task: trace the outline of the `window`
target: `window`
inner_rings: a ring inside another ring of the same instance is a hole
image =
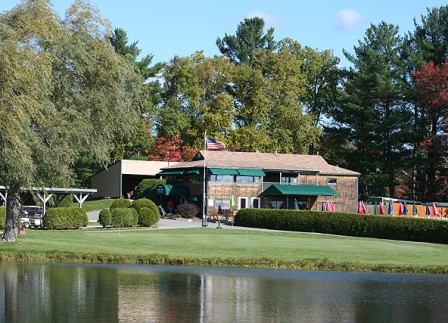
[[[250,184],[259,183],[260,179],[260,177],[256,176],[242,176],[240,175],[236,177],[236,182],[240,184]]]
[[[232,175],[210,175],[210,180],[211,182],[222,183],[233,183],[234,181],[234,176]]]
[[[248,198],[246,197],[239,197],[238,200],[238,209],[248,208]]]
[[[260,203],[260,198],[256,197],[255,198],[251,198],[251,208],[260,208],[261,202]]]
[[[283,207],[284,201],[279,201],[271,200],[270,202],[269,200],[270,206],[271,208],[276,209],[282,209]]]
[[[282,176],[281,181],[282,184],[297,184],[298,180],[297,176]]]
[[[214,206],[217,210],[221,205],[221,209],[226,210],[230,209],[230,199],[215,199],[214,202]]]
[[[328,178],[327,180],[327,184],[330,185],[337,185],[337,178]]]

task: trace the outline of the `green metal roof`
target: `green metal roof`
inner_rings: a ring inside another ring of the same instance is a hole
[[[335,190],[328,186],[323,186],[308,184],[291,185],[273,184],[266,189],[263,193],[263,195],[291,195],[314,196],[337,196],[339,195]]]

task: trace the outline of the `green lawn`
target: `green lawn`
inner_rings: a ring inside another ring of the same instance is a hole
[[[116,199],[101,199],[97,200],[88,200],[83,203],[82,208],[87,212],[91,211],[100,210],[107,208],[109,208],[111,205],[115,200]],[[74,203],[73,206],[75,207],[79,207],[79,203]]]
[[[10,244],[0,244],[0,253],[15,254],[40,255],[45,260],[46,255],[68,254],[87,255],[86,262],[95,262],[95,256],[101,262],[100,258],[110,256],[121,258],[123,262],[133,262],[139,256],[148,259],[161,256],[172,259],[182,259],[181,263],[194,264],[204,264],[204,260],[215,259],[210,263],[227,265],[232,264],[257,267],[284,267],[295,268],[294,262],[309,260],[314,263],[327,262],[332,264],[327,268],[306,268],[310,269],[371,270],[402,271],[399,267],[420,267],[424,266],[437,267],[439,271],[431,270],[429,272],[448,272],[448,245],[408,242],[314,234],[251,231],[247,230],[218,230],[212,228],[160,230],[155,229],[143,230],[112,230],[108,229],[69,231],[27,230],[26,235],[19,235],[17,242]],[[375,269],[375,265],[397,267],[386,269]],[[348,264],[348,268],[333,267],[333,264]],[[428,272],[417,268],[416,272]]]

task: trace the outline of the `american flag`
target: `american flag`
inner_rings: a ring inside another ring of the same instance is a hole
[[[225,149],[225,144],[222,142],[209,137],[207,137],[207,148],[210,150],[221,150]]]

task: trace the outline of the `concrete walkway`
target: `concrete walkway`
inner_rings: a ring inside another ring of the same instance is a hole
[[[163,219],[161,218],[157,224],[157,229],[165,229],[188,228],[202,228],[202,219],[196,218],[190,220],[182,218],[175,219]],[[231,229],[254,230],[265,230],[263,229],[259,229],[243,227],[234,226],[226,223],[221,223],[218,227],[218,223],[211,222],[207,222],[207,228],[216,228],[220,227],[223,229]],[[100,211],[91,211],[87,213],[89,219],[89,223],[88,227],[102,227],[98,222],[98,216]]]

